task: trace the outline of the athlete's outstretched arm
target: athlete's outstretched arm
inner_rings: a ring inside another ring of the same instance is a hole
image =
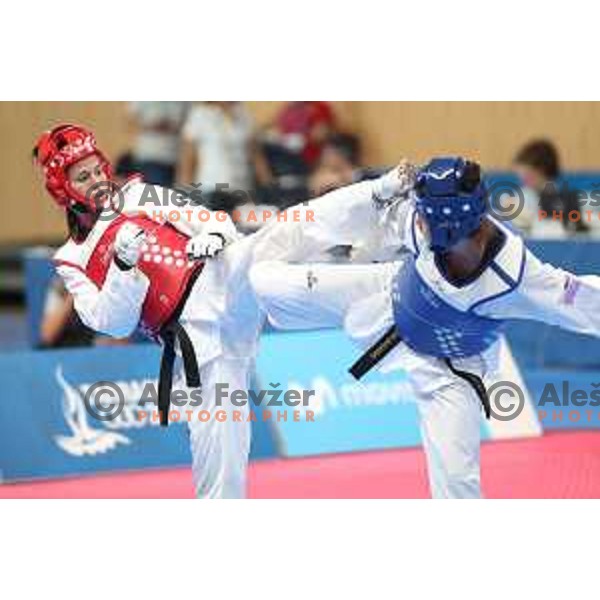
[[[527,250],[522,282],[515,292],[489,305],[485,313],[498,318],[511,318],[535,320],[580,333],[600,336],[600,276],[594,275],[577,276],[571,273],[542,262]]]
[[[270,260],[301,261],[317,252],[339,245],[352,245],[368,239],[374,235],[384,238],[384,245],[398,247],[403,245],[406,215],[410,204],[408,199],[414,183],[414,168],[404,161],[398,167],[379,178],[350,185],[328,193],[307,203],[289,209],[288,214],[297,211],[296,218],[272,223],[256,234],[257,242],[254,251],[254,260]]]

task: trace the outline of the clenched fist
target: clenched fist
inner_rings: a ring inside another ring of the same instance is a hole
[[[186,252],[189,258],[197,260],[214,257],[223,250],[226,244],[225,239],[220,233],[202,233],[190,239],[186,246]]]
[[[408,198],[409,194],[413,189],[416,182],[418,167],[407,160],[402,160],[396,168],[383,175],[377,182],[376,200],[383,205],[386,206],[397,201]]]
[[[400,194],[406,194],[412,190],[416,182],[418,170],[418,167],[414,164],[405,159],[400,162],[400,163],[396,169]]]
[[[124,270],[129,269],[135,266],[139,259],[142,249],[142,247],[146,240],[146,236],[144,230],[132,223],[125,223],[117,233],[114,244],[115,259],[118,267]]]

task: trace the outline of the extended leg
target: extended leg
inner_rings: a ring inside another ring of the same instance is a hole
[[[278,328],[290,330],[299,330],[329,327],[341,327],[349,307],[354,303],[372,294],[382,292],[388,284],[394,266],[389,264],[367,265],[306,264],[302,265],[291,265],[277,261],[264,261],[254,265],[250,272],[250,280],[259,303],[268,315],[271,323]]]
[[[398,168],[375,180],[366,181],[343,187],[311,201],[291,208],[289,219],[268,225],[252,236],[253,262],[264,260],[301,261],[310,260],[315,254],[337,245],[353,245],[360,241],[369,241],[376,237],[382,247],[398,247],[402,245],[405,234],[405,221],[410,212],[410,202],[405,202],[408,190],[412,187],[412,179],[407,173],[401,174]],[[397,199],[393,207],[383,208],[378,199],[391,199],[393,196]]]

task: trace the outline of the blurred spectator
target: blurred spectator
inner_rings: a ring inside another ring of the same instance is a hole
[[[335,170],[341,170],[348,169],[355,170],[360,168],[362,163],[362,149],[360,140],[356,135],[349,133],[337,133],[332,135],[325,140],[320,158],[319,165]]]
[[[273,172],[277,175],[307,175],[309,170],[313,168],[318,160],[325,140],[335,131],[335,118],[331,107],[328,102],[307,101],[287,102],[277,116],[273,124],[267,129],[265,137],[265,152]]]
[[[324,143],[334,130],[335,121],[333,112],[328,102],[308,101],[288,102],[276,119],[275,126],[282,144],[290,149],[300,153],[307,164],[312,165],[318,160]]]
[[[51,348],[75,346],[87,346],[92,345],[94,338],[94,333],[83,324],[74,309],[73,298],[67,292],[60,279],[56,278],[50,286],[46,299],[40,330],[40,346],[44,348]]]
[[[202,190],[211,193],[220,185],[228,184],[230,190],[252,190],[255,176],[260,185],[268,185],[271,181],[271,174],[267,163],[256,143],[252,119],[241,102],[221,102],[202,102],[193,107],[188,116],[183,133],[184,139],[179,168],[178,181],[183,184],[194,183],[202,185]]]
[[[514,165],[523,186],[526,200],[525,210],[521,214],[519,225],[530,229],[531,235],[538,237],[564,237],[565,233],[588,232],[589,228],[582,218],[575,222],[568,218],[569,213],[580,210],[577,194],[575,190],[570,190],[561,179],[560,159],[556,148],[552,142],[545,140],[536,140],[530,142],[520,149],[514,160]],[[553,219],[553,212],[562,213],[562,219]],[[547,218],[541,218],[540,211],[547,214]]]
[[[310,195],[313,199],[317,197],[344,186],[353,182],[352,178],[341,172],[334,171],[327,169],[317,169],[311,176],[309,182],[309,187]]]
[[[131,171],[141,172],[146,182],[170,187],[175,179],[176,167],[180,150],[181,131],[188,111],[188,103],[176,101],[144,101],[129,103],[129,109],[132,125],[135,131],[133,149],[130,155],[121,158],[118,165],[122,172]],[[127,165],[120,163],[128,159]]]
[[[353,134],[339,133],[333,135],[325,141],[318,163],[309,181],[310,194],[314,197],[362,179],[362,175],[360,167],[361,161],[361,151],[360,140]]]
[[[39,334],[39,347],[44,348],[81,347],[89,346],[124,345],[132,341],[138,342],[147,340],[140,334],[136,332],[131,338],[123,338],[119,339],[97,334],[84,325],[74,308],[73,298],[67,291],[60,278],[56,277],[50,284],[46,297]]]
[[[118,156],[115,162],[114,171],[114,175],[119,185],[122,185],[130,175],[140,171],[136,170],[136,166],[131,152],[127,152]]]

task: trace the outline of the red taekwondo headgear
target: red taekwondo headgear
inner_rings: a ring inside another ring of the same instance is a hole
[[[66,208],[74,204],[82,204],[89,208],[96,208],[92,199],[82,195],[71,187],[67,173],[70,166],[92,155],[99,157],[107,181],[112,180],[112,167],[103,153],[97,149],[96,140],[94,134],[83,127],[72,124],[62,124],[41,135],[35,147],[34,152],[35,158],[44,171],[46,188],[50,194],[59,205]]]

